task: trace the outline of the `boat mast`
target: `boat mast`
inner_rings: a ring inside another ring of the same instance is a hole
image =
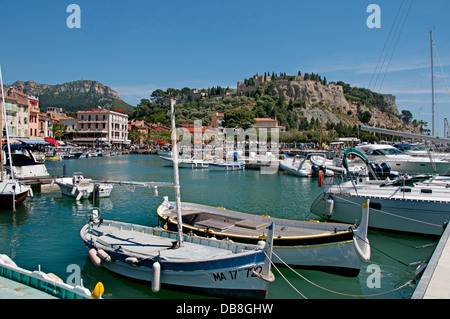
[[[0,80],[1,85],[2,101],[0,112],[0,141],[1,145],[0,152],[0,168],[1,182],[5,181],[4,180],[4,176],[3,171],[4,170],[3,163],[3,114],[3,108],[5,107],[4,103],[3,88],[2,80]],[[1,69],[0,71],[0,79],[1,77]]]
[[[183,244],[182,219],[181,212],[180,187],[179,183],[178,160],[178,154],[176,133],[175,122],[175,112],[174,108],[175,100],[171,98],[170,102],[171,106],[171,127],[172,133],[171,131],[172,147],[172,154],[174,177],[175,187],[174,185],[176,201],[176,206],[178,225],[178,246],[182,248]]]
[[[2,110],[4,118],[5,125],[6,139],[6,144],[8,149],[9,159],[10,171],[11,179],[14,180],[14,172],[12,162],[12,158],[10,146],[8,129],[7,125],[6,104],[5,105],[4,91],[2,79],[1,65],[0,67],[0,84],[2,96],[2,100],[3,110]],[[3,169],[1,173],[2,175],[3,178]],[[1,128],[3,131],[3,124]],[[3,150],[3,144],[2,146],[2,152]]]
[[[434,82],[433,57],[433,45],[432,30],[430,30],[430,37],[431,65],[431,78],[432,98],[432,136],[436,135],[435,134],[434,130],[435,124],[435,111],[434,92]]]

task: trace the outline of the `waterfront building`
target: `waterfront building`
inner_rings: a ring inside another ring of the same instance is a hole
[[[5,98],[6,118],[8,125],[8,133],[11,138],[25,138],[29,136],[29,128],[28,124],[29,120],[29,100],[27,95],[17,91],[11,87],[5,93]]]
[[[277,120],[269,118],[254,118],[255,122],[253,126],[256,129],[262,128],[267,129],[279,129],[279,131],[285,131],[285,127],[281,126],[279,126],[279,122]]]
[[[28,96],[29,122],[28,126],[29,128],[29,137],[31,138],[39,136],[39,114],[40,116],[39,102],[38,98],[33,96]]]
[[[223,125],[224,115],[223,113],[215,112],[214,112],[211,117],[211,128],[218,129],[219,131],[223,131]]]
[[[39,119],[38,117],[39,125],[38,137],[49,138],[53,138],[53,124],[54,122],[51,117],[48,116],[44,114],[39,114]]]
[[[158,134],[163,132],[170,131],[171,128],[160,125],[160,123],[154,124],[156,123],[148,123],[143,120],[136,121],[130,121],[128,129],[130,131],[134,130],[139,133],[134,137],[136,138],[135,143],[140,145],[145,144],[144,141],[147,140],[154,140]]]
[[[72,136],[77,130],[77,119],[69,116],[64,113],[62,108],[51,107],[47,107],[47,116],[51,117],[54,122],[61,124],[66,125],[66,128],[65,133]]]
[[[85,110],[77,112],[77,121],[78,137],[74,138],[75,144],[90,146],[109,146],[121,149],[125,146],[130,144],[130,140],[128,138],[128,115],[123,113],[119,110],[107,110],[99,107],[97,108],[86,108]]]

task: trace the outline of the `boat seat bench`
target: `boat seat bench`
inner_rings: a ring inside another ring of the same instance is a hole
[[[214,230],[223,231],[228,229],[234,226],[234,224],[228,222],[224,222],[214,219],[207,219],[205,220],[196,222],[194,226],[195,227],[202,228],[200,227],[206,228],[210,228]]]

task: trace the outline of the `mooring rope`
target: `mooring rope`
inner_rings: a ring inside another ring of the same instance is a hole
[[[376,209],[374,208],[370,208],[370,210],[376,211],[381,213],[393,216],[399,218],[405,219],[411,221],[428,225],[436,227],[442,228],[442,225],[439,225],[430,223],[423,221],[418,220],[402,216],[391,213],[381,210]],[[351,200],[340,197],[340,199],[354,205],[361,206],[361,204],[351,201]]]
[[[292,271],[301,278],[309,283],[314,286],[325,291],[339,295],[348,297],[363,298],[374,297],[383,295],[391,293],[399,290],[413,283],[414,279],[410,280],[399,287],[388,291],[375,294],[363,295],[359,295],[343,293],[332,290],[319,285],[313,282],[302,275],[296,271],[282,260],[281,258],[272,251],[272,254],[276,256],[286,267]],[[289,282],[289,281],[274,264],[272,260],[271,261],[272,265],[280,274],[287,283],[298,293],[305,299],[308,299],[304,295],[299,292],[297,288],[295,288],[293,284]]]

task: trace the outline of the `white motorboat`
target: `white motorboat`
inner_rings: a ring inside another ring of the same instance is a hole
[[[93,197],[98,198],[105,198],[109,197],[113,188],[112,184],[100,182],[95,182],[91,179],[85,178],[81,172],[74,172],[72,177],[63,177],[55,179],[54,183],[55,183],[60,187],[62,194],[76,198],[77,200],[91,198]]]
[[[32,196],[32,191],[30,187],[26,185],[24,185],[20,182],[16,180],[5,177],[0,183],[0,209],[15,210],[28,196]]]
[[[279,165],[282,170],[288,173],[296,176],[305,177],[309,177],[317,175],[318,166],[316,170],[314,168],[315,163],[313,162],[313,158],[317,157],[324,161],[326,160],[325,154],[317,153],[310,153],[304,157],[296,156],[292,157],[285,155],[285,158],[281,161]],[[334,171],[332,170],[326,170],[326,176],[334,176]]]
[[[414,157],[428,157],[449,161],[450,159],[450,154],[446,152],[439,152],[431,150],[427,147],[425,145],[417,144],[398,143],[393,146],[399,149],[405,153]]]
[[[163,287],[196,293],[222,297],[234,297],[263,298],[267,296],[269,282],[273,281],[274,277],[271,271],[271,261],[274,231],[275,225],[271,225],[265,242],[258,245],[249,245],[237,243],[227,240],[220,240],[187,235],[183,235],[183,227],[181,221],[181,204],[175,127],[174,108],[175,101],[171,99],[171,122],[172,126],[174,186],[176,202],[176,209],[179,222],[177,229],[178,233],[162,229],[100,219],[100,213],[98,209],[92,209],[92,219],[81,229],[80,234],[85,246],[89,252],[89,256],[94,264],[131,279],[152,283],[152,291],[157,292]]]
[[[9,161],[9,153],[8,149],[5,144],[3,148],[6,153],[7,160],[5,168],[11,173],[11,164],[12,166],[13,175],[16,179],[23,180],[41,178],[46,178],[50,177],[48,172],[44,163],[38,162],[35,157],[30,146],[21,144],[11,144],[10,149],[12,154],[11,161]]]
[[[278,261],[274,258],[273,262],[282,264],[282,262],[295,267],[311,268],[333,272],[349,276],[356,276],[359,272],[363,263],[370,259],[370,247],[367,237],[367,223],[368,215],[364,214],[365,220],[360,221],[359,227],[353,225],[312,221],[289,220],[243,213],[205,205],[182,202],[181,211],[184,232],[203,237],[213,237],[219,240],[228,239],[239,243],[256,244],[261,240],[265,239],[268,233],[268,227],[274,222],[276,226],[275,231],[276,236],[273,240],[273,252],[283,261]],[[171,202],[165,197],[163,202],[158,208],[157,213],[162,225],[170,230],[176,230],[178,223],[177,213],[174,208],[175,203]]]
[[[209,162],[202,159],[198,159],[190,158],[188,159],[179,159],[178,164],[179,168],[183,168],[202,169],[207,169],[209,166]],[[173,167],[173,159],[172,157],[160,156],[160,157],[163,161],[163,166]]]
[[[450,162],[442,159],[431,159],[428,157],[414,157],[403,152],[391,145],[381,144],[368,144],[355,147],[359,151],[363,152],[369,161],[379,164],[384,163],[388,164],[392,170],[402,174],[431,174],[446,175],[450,174]]]

